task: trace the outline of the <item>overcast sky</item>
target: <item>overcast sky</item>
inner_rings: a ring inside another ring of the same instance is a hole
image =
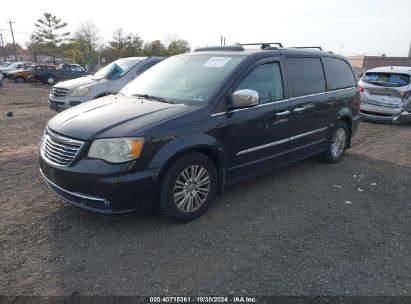
[[[114,29],[122,27],[127,33],[137,33],[146,41],[159,39],[167,43],[167,38],[176,34],[181,38],[188,40],[192,47],[220,44],[220,35],[226,36],[226,44],[253,42],[281,42],[286,46],[319,45],[326,49],[349,56],[358,54],[377,55],[385,52],[389,56],[407,56],[411,38],[411,0],[399,0],[393,1],[385,0],[302,0],[270,1],[254,0],[220,1],[210,0],[205,1],[185,0],[147,0],[143,1],[123,0],[108,1],[78,0],[24,0],[16,1],[6,0],[1,3],[0,27],[5,43],[12,42],[8,20],[14,21],[14,26],[16,42],[24,45],[34,29],[34,23],[45,11],[54,14],[68,23],[68,30],[73,32],[80,22],[91,21],[100,29],[100,34],[106,43]]]

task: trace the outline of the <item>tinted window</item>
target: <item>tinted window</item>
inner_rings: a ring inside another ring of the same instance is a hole
[[[410,84],[410,76],[405,74],[388,73],[374,72],[368,72],[363,76],[362,81],[365,81],[364,82],[380,86],[389,87],[401,87]]]
[[[277,63],[268,63],[260,66],[254,70],[239,84],[235,90],[249,89],[257,91],[260,99],[260,103],[265,103],[283,99],[283,90],[282,79],[279,64]]]
[[[290,92],[291,97],[295,97],[317,93],[324,92],[325,90],[325,78],[320,58],[287,58],[287,73],[289,82]]]
[[[76,66],[71,66],[71,70],[74,72],[81,72],[84,70],[80,67]]]
[[[157,61],[152,61],[154,62],[150,62],[146,64],[140,68],[136,71],[136,75],[140,75],[141,74],[159,62]]]
[[[328,89],[331,90],[340,89],[355,86],[355,79],[351,69],[348,64],[348,63],[341,59],[327,57],[323,57],[323,62],[327,80]]]

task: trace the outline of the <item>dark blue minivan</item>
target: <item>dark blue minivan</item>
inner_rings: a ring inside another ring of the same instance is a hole
[[[130,83],[118,94],[101,98],[70,109],[53,117],[47,124],[40,146],[40,170],[49,188],[66,201],[83,208],[104,213],[118,213],[154,207],[162,215],[172,221],[184,222],[197,218],[206,211],[215,194],[223,191],[224,187],[264,171],[291,163],[315,155],[330,163],[338,162],[350,146],[352,136],[356,133],[359,123],[360,96],[352,68],[344,57],[322,50],[276,47],[262,43],[258,49],[246,49],[242,45],[200,48],[190,53],[171,57],[159,63]]]

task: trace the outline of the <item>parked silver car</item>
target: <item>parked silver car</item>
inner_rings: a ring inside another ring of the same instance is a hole
[[[411,67],[404,67],[391,66],[387,67],[381,67],[369,70],[363,76],[358,83],[361,95],[361,109],[360,114],[363,119],[368,120],[381,122],[404,123],[411,122],[411,87],[410,83],[411,73]]]

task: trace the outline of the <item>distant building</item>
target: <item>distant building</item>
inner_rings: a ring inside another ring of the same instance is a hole
[[[361,76],[364,72],[368,70],[376,67],[389,66],[407,66],[411,67],[411,57],[398,57],[376,56],[369,56],[359,55],[357,56],[353,56],[347,57],[350,63],[353,67],[357,77]]]

